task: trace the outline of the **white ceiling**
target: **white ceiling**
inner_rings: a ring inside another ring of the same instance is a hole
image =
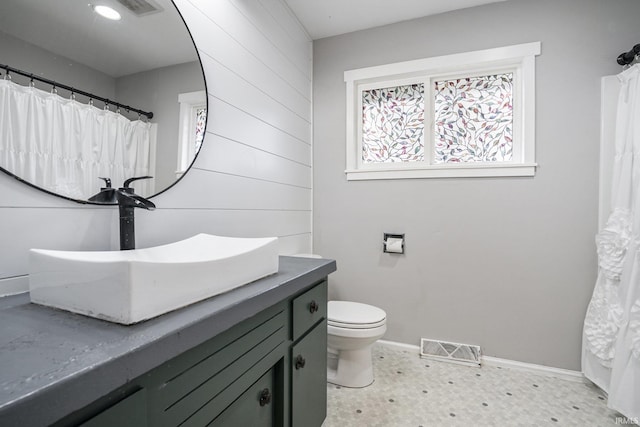
[[[285,0],[313,40],[317,39],[375,27],[436,14],[506,0]]]
[[[88,5],[88,0],[0,0],[0,30],[50,51],[102,71],[114,77],[195,60],[196,54],[189,35],[170,0],[153,0],[163,11],[140,17],[134,15],[115,0],[101,0],[100,4],[109,4],[121,12],[123,19],[116,22],[97,17]],[[313,39],[326,37],[440,13],[504,0],[285,0]]]
[[[117,77],[143,71],[197,60],[197,55],[190,37],[177,11],[170,0],[152,0],[156,5],[160,6],[161,11],[138,17],[115,0],[100,0],[99,4],[107,4],[120,12],[123,18],[119,21],[110,21],[96,15],[86,0],[0,0],[0,31],[4,32],[54,53],[99,70],[113,77]],[[0,51],[0,64],[2,60]]]

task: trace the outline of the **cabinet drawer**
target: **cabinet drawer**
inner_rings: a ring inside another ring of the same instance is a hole
[[[292,416],[291,425],[295,427],[299,426],[312,427],[320,427],[326,416],[327,390],[326,386],[327,376],[327,322],[323,320],[297,344],[292,347],[291,365],[291,380],[292,388],[291,393],[292,399],[291,404]]]
[[[293,300],[293,335],[292,339],[295,341],[320,320],[326,317],[327,311],[327,282],[324,281]]]

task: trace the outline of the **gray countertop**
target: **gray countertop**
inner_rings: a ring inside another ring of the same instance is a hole
[[[281,257],[278,273],[228,292],[135,325],[125,326],[29,303],[28,294],[0,298],[0,418],[0,426],[25,426],[48,425],[96,400],[150,370],[217,335],[238,323],[279,302],[307,288],[336,270],[335,260]]]

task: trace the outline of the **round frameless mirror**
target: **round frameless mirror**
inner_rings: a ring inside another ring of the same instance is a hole
[[[114,187],[120,187],[127,178],[149,175],[154,179],[136,181],[133,185],[137,194],[147,197],[160,193],[173,185],[190,167],[201,146],[206,123],[207,99],[202,67],[190,34],[175,5],[169,0],[94,0],[94,4],[72,0],[1,0],[0,5],[0,134],[0,169],[24,182],[47,192],[84,203],[107,184],[99,178],[109,178]],[[105,18],[99,11],[113,16]]]

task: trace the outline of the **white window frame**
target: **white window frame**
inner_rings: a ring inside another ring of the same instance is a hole
[[[540,54],[541,42],[523,44],[417,60],[351,70],[345,72],[347,110],[346,135],[346,175],[348,180],[394,179],[416,178],[534,176],[536,171],[535,154],[535,56]],[[450,163],[432,164],[434,123],[433,116],[433,81],[453,78],[483,76],[513,72],[513,157],[511,161],[498,162]],[[412,83],[425,83],[425,111],[424,140],[425,160],[421,162],[365,163],[362,159],[362,91],[377,88],[391,87]]]

